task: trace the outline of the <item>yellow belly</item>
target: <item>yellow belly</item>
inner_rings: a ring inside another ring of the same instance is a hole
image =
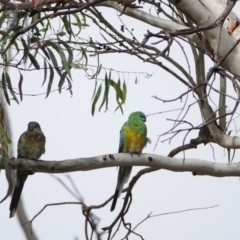
[[[137,153],[141,153],[144,146],[146,142],[146,135],[144,134],[138,134],[132,131],[128,130],[126,130],[124,136],[124,143],[123,152]]]

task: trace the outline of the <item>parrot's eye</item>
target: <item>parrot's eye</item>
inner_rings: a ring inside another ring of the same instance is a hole
[[[145,121],[146,123],[146,116],[142,115],[140,116],[144,123]]]

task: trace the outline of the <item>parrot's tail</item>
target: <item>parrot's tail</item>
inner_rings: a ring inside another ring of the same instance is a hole
[[[110,211],[113,211],[115,208],[117,201],[119,193],[120,192],[116,189],[113,199]]]
[[[10,209],[10,218],[14,217],[18,204],[21,194],[24,184],[24,182],[20,182],[18,186],[15,186],[15,188],[12,199],[11,201],[9,211]]]
[[[118,180],[117,185],[113,199],[111,207],[110,211],[111,210],[112,212],[115,208],[117,201],[118,198],[121,194],[123,187],[124,183],[126,183],[127,182],[129,178],[131,173],[132,167],[120,167],[119,169],[118,176]]]

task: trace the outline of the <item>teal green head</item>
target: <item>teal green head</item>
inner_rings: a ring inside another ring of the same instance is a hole
[[[146,116],[143,112],[139,111],[135,112],[134,112],[129,115],[129,120],[136,119],[140,119],[144,122],[146,122]]]

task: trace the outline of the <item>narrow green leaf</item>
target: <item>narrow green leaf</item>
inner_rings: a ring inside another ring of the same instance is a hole
[[[57,44],[51,41],[48,41],[48,45],[50,45],[55,51],[56,49],[57,54],[59,49],[59,48]]]
[[[97,81],[96,79],[94,89],[92,97],[92,101],[94,97],[97,89]]]
[[[125,103],[127,94],[127,87],[125,81],[123,82],[123,86],[122,95],[123,93],[122,99],[122,103]]]
[[[106,108],[104,109],[108,110],[108,103],[109,89],[111,78],[111,72],[110,70],[109,78],[105,78],[105,88],[106,102]]]
[[[114,81],[110,81],[110,84],[114,89],[116,93],[116,99],[118,103],[119,104],[120,104],[119,99],[121,99],[122,101],[123,95],[121,88],[120,81],[116,84]]]
[[[58,84],[59,92],[60,93],[61,93],[62,87],[65,81],[65,78],[67,74],[67,72],[64,72],[60,78],[60,80]]]
[[[3,141],[4,144],[3,144],[7,152],[8,146],[8,145],[12,143],[11,139],[9,139],[9,138],[6,131],[3,127],[0,126],[0,130]]]
[[[101,63],[97,69],[96,74],[97,77],[100,73],[102,68],[102,64]]]
[[[43,86],[44,85],[47,78],[48,70],[47,72],[48,68],[47,70],[47,64],[45,60],[44,61],[44,79],[42,85]]]
[[[13,44],[15,48],[16,51],[17,49],[17,54],[18,54],[20,50],[19,49],[17,41],[14,41]]]
[[[31,62],[34,66],[35,68],[39,70],[40,68],[40,67],[35,57],[29,52],[28,55]]]
[[[104,80],[105,84],[105,89],[102,102],[99,108],[99,112],[106,101],[106,111],[108,107],[108,100],[109,88],[110,80],[107,75],[107,72],[105,75],[105,82]]]
[[[89,26],[86,21],[86,16],[80,12],[79,13],[82,17],[81,22],[83,26]]]
[[[71,30],[69,22],[67,18],[67,15],[65,15],[60,19],[62,19],[65,29],[71,38],[72,32],[72,30]]]
[[[25,63],[29,52],[29,48],[27,44],[26,45],[26,41],[22,38],[20,38],[21,41],[23,45],[24,51],[24,55],[23,59],[24,57],[24,61]]]
[[[9,75],[6,71],[5,74],[6,80],[8,87],[8,88],[14,100],[19,104],[18,100],[12,87],[11,80]]]
[[[4,62],[8,62],[8,58],[7,54],[1,54],[3,61]]]
[[[56,35],[61,37],[66,35],[66,32],[62,31],[56,34]]]
[[[102,88],[102,86],[101,84],[98,88],[98,89],[95,96],[92,104],[92,108],[91,112],[94,117],[95,107],[97,102],[100,96]]]
[[[56,59],[54,54],[53,53],[50,48],[47,48],[47,50],[49,54],[52,61],[54,67],[58,69],[59,67]]]
[[[20,73],[20,77],[18,85],[19,93],[21,102],[23,99],[22,87],[23,79],[23,74],[22,76],[21,72],[18,73]]]
[[[41,26],[44,27],[45,27],[45,25],[43,21],[40,21]],[[38,19],[42,18],[41,17],[41,12],[39,12],[38,15]]]
[[[69,55],[68,60],[68,64],[70,65],[73,61],[73,52],[71,48],[66,42],[62,41],[60,42],[63,44],[67,51]]]
[[[122,100],[123,98],[123,94],[121,88],[121,83],[120,79],[119,79],[115,89],[116,90],[118,94],[117,93],[118,98]]]
[[[88,63],[88,59],[86,49],[85,49],[81,47],[81,50],[82,56],[80,60],[84,58],[86,62],[85,63],[86,66]]]
[[[42,37],[42,33],[41,35],[39,28],[35,26],[34,29],[34,33],[32,34],[38,37],[40,37],[38,36]],[[40,14],[38,19],[42,18],[41,17],[41,14]]]
[[[60,70],[59,71],[59,67],[56,59],[54,54],[53,53],[49,47],[47,50],[49,54],[52,61],[53,65],[55,68],[55,69],[61,78],[61,76],[62,74]]]
[[[1,39],[1,50],[4,50],[6,45],[7,44],[9,39],[11,38],[10,35],[8,35],[4,37],[2,41]]]
[[[123,113],[122,105],[122,101],[120,103],[119,99],[123,100],[121,99],[123,99],[123,91],[121,89],[121,84],[119,79],[117,84],[113,81],[110,82],[110,85],[114,88],[116,95],[116,100],[118,104],[118,107],[114,110],[117,111],[120,107],[121,112]]]
[[[51,24],[49,19],[48,18],[44,20],[47,21],[47,24],[45,24],[45,31],[42,32],[44,33],[43,40],[45,38],[47,34],[49,29],[52,29]],[[46,17],[46,12],[45,15]]]
[[[82,27],[81,21],[80,20],[77,14],[75,13],[71,15],[75,18],[75,19],[77,23],[77,24],[72,23],[77,26],[79,30],[76,34],[77,35],[79,35],[81,31]]]
[[[5,98],[8,104],[10,105],[10,101],[7,90],[7,86],[6,81],[5,74],[3,71],[2,76],[2,85]]]
[[[30,43],[35,43],[39,41],[39,38],[35,36],[33,36],[29,39]]]
[[[69,13],[67,16],[68,19],[69,29],[71,33],[70,35],[70,39],[69,39],[70,41],[72,36],[75,37],[75,35],[72,29],[72,25],[71,16]]]
[[[66,76],[65,80],[67,80],[68,86],[67,90],[70,92],[71,96],[73,95],[72,86],[72,84],[69,78]]]
[[[70,78],[72,78],[71,75],[69,65],[65,55],[61,47],[60,47],[56,44],[53,42],[49,41],[48,44],[54,48],[59,55],[61,59],[61,61],[63,66]]]
[[[1,28],[3,23],[4,23],[6,19],[6,15],[3,11],[2,14],[0,18],[0,28]]]
[[[48,53],[43,46],[42,48],[40,48],[48,59],[49,61],[50,59],[50,57]]]
[[[46,98],[49,96],[52,86],[54,75],[54,70],[52,66],[51,65],[50,63],[49,65],[50,73],[49,82],[47,88]]]

